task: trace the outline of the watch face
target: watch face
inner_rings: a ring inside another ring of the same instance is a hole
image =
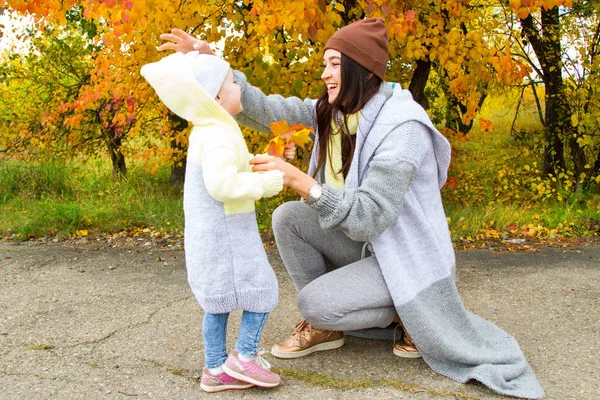
[[[320,198],[322,193],[322,189],[320,185],[316,185],[312,187],[309,192],[310,197],[314,199],[315,201],[319,199]]]

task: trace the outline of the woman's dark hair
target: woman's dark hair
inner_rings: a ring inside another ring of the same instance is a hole
[[[342,130],[342,167],[341,172],[346,179],[352,161],[355,145],[356,135],[350,135],[347,122],[347,117],[363,109],[365,105],[379,90],[382,80],[371,72],[341,53],[341,89],[333,104],[328,103],[327,87],[317,101],[316,108],[318,135],[318,158],[315,173],[324,165],[329,141],[332,133],[332,119],[341,112],[344,121],[337,121]]]

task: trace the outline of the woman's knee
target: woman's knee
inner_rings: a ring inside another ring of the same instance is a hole
[[[318,328],[330,330],[338,330],[338,321],[343,317],[343,313],[335,307],[335,306],[327,296],[321,296],[322,290],[311,290],[311,284],[309,284],[299,292],[297,299],[297,305],[304,319],[305,319],[314,326]]]
[[[300,215],[302,214],[302,207],[306,207],[306,205],[299,201],[290,201],[282,204],[275,209],[272,214],[272,226],[275,233],[280,232],[284,229],[288,229],[293,228]]]

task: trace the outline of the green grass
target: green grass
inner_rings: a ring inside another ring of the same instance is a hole
[[[33,164],[6,163],[0,164],[0,187],[5,188],[0,199],[1,212],[0,221],[0,235],[14,235],[18,238],[48,236],[71,236],[82,230],[100,233],[112,233],[144,227],[149,227],[161,231],[171,231],[180,229],[183,225],[182,204],[182,186],[169,184],[169,168],[164,168],[155,177],[140,169],[132,168],[127,178],[119,180],[113,177],[109,167],[98,161],[92,164],[76,165],[62,165],[57,163]]]
[[[484,236],[528,236],[542,239],[558,236],[598,236],[600,232],[597,227],[600,222],[600,184],[585,194],[577,194],[560,182],[551,184],[552,193],[541,196],[533,186],[541,183],[539,155],[531,139],[526,147],[522,141],[518,141],[509,133],[517,101],[513,95],[490,96],[483,107],[481,115],[494,123],[495,130],[483,133],[476,122],[466,141],[453,141],[454,156],[452,174],[459,180],[455,190],[447,186],[442,190],[446,213],[448,217],[453,241],[457,242],[467,238],[473,239]],[[531,96],[525,110],[521,110],[514,129],[532,132],[542,129]]]
[[[76,235],[78,231],[87,230],[91,234],[111,234],[148,227],[153,231],[181,233],[183,227],[182,186],[169,184],[169,168],[162,168],[155,177],[140,169],[132,168],[126,181],[115,179],[108,167],[99,162],[88,165],[63,166],[53,163],[37,165],[31,164],[3,163],[0,167],[0,186],[5,188],[0,199],[0,236],[21,239],[46,236],[65,237]],[[600,221],[600,195],[573,196],[567,201],[531,201],[523,199],[512,202],[494,202],[490,187],[485,188],[491,158],[474,139],[465,145],[469,152],[480,152],[481,158],[469,157],[467,167],[476,172],[473,179],[480,181],[483,189],[475,189],[467,198],[444,200],[453,241],[476,237],[483,232],[495,232],[518,236],[532,229],[527,225],[534,225],[536,237],[545,238],[557,235],[580,236],[597,234],[597,225]],[[257,202],[257,218],[262,232],[270,234],[271,213],[281,201],[298,197],[288,190],[283,198],[264,199]]]
[[[396,380],[370,380],[366,379],[354,380],[348,380],[336,378],[331,376],[292,369],[276,368],[273,370],[280,374],[293,379],[310,385],[315,386],[333,389],[349,389],[379,388],[386,387],[407,392],[418,393],[427,393],[432,396],[437,397],[453,397],[457,399],[468,400],[475,400],[478,398],[458,392],[451,392],[427,388],[409,384]]]
[[[446,203],[446,213],[448,217],[453,241],[458,241],[468,238],[474,239],[482,235],[492,238],[496,234],[515,237],[529,236],[541,239],[552,239],[558,237],[576,237],[599,236],[600,212],[597,206],[588,207],[587,205],[574,203],[548,203],[525,206],[520,204],[497,205],[478,205],[469,207],[457,206],[451,203]]]
[[[466,143],[455,143],[457,155],[453,162],[457,165],[452,173],[457,174],[457,189],[453,190],[447,186],[442,191],[446,213],[449,219],[452,237],[455,242],[468,237],[475,237],[484,230],[493,230],[519,236],[523,227],[532,224],[540,230],[539,238],[551,235],[580,236],[599,234],[598,229],[593,227],[600,221],[600,185],[596,185],[595,189],[585,194],[579,194],[555,184],[556,191],[550,195],[540,197],[536,190],[531,189],[533,184],[538,184],[539,174],[527,171],[526,167],[535,165],[536,158],[534,153],[523,152],[513,138],[505,132],[494,132],[482,133],[475,128]],[[506,171],[504,182],[499,171]]]
[[[182,186],[169,184],[169,168],[162,168],[157,175],[153,176],[140,169],[132,168],[126,180],[115,179],[108,167],[98,162],[90,165],[27,164],[7,163],[0,164],[0,187],[5,188],[0,199],[0,237],[11,237],[22,240],[33,237],[49,236],[63,238],[76,235],[78,231],[87,231],[91,234],[112,234],[149,227],[152,231],[183,233]],[[600,221],[600,195],[589,194],[560,202],[554,201],[534,202],[523,199],[512,202],[494,202],[490,187],[485,188],[490,158],[474,139],[465,145],[469,152],[480,152],[481,158],[469,157],[467,167],[478,173],[472,178],[481,182],[482,190],[476,189],[466,198],[444,200],[453,240],[458,241],[468,238],[475,238],[483,232],[495,232],[518,236],[531,229],[528,225],[534,225],[536,237],[545,238],[556,235],[581,236],[597,234]],[[279,198],[265,199],[257,202],[257,217],[261,231],[270,235],[271,213],[281,201],[298,198],[288,190],[283,200]]]

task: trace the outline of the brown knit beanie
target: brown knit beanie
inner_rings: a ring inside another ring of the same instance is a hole
[[[326,44],[324,50],[332,49],[339,51],[379,77],[383,80],[385,75],[386,68],[389,57],[387,31],[383,19],[379,18],[369,18],[354,22],[336,31]]]

